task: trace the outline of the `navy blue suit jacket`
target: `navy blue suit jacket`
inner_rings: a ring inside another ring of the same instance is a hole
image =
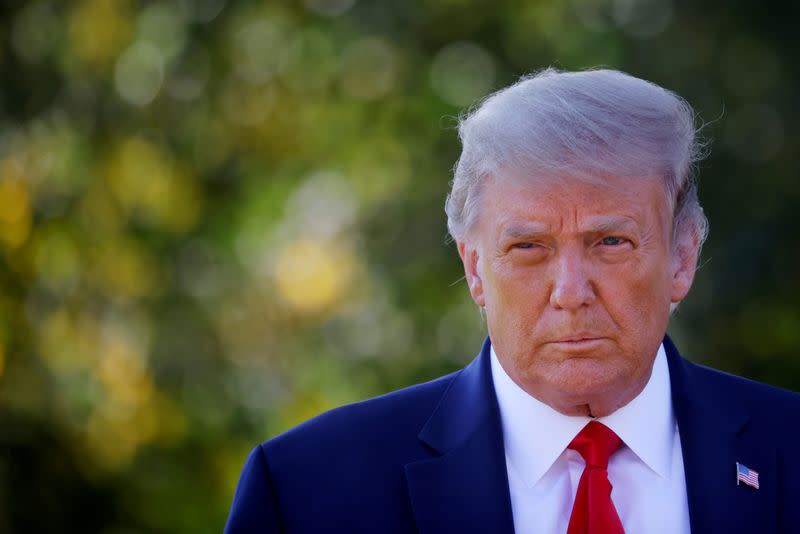
[[[461,532],[513,533],[513,523],[500,418],[490,370],[488,339],[478,357],[464,369],[436,380],[327,412],[255,448],[248,458],[239,483],[225,530],[226,534],[274,532],[300,533],[321,532]],[[672,387],[672,397],[681,439],[691,526],[694,533],[721,532],[800,532],[800,395],[699,366],[682,358],[667,337],[665,344]],[[759,473],[760,490],[736,483],[736,461]]]

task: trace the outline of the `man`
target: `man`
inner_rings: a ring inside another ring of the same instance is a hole
[[[701,153],[691,108],[676,95],[651,83],[609,69],[569,73],[547,69],[491,96],[460,123],[462,150],[446,207],[449,229],[456,242],[472,297],[485,313],[489,336],[479,356],[460,373],[326,413],[255,448],[246,462],[225,532],[512,532],[577,533],[800,532],[800,515],[793,509],[800,496],[800,462],[795,460],[800,402],[798,395],[692,364],[682,358],[665,334],[670,314],[690,290],[707,224],[698,200],[692,170]]]

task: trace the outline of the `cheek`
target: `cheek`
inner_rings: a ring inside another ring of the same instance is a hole
[[[487,306],[492,303],[498,312],[509,315],[520,315],[513,319],[522,320],[530,314],[525,311],[539,306],[542,301],[548,301],[547,289],[543,272],[537,272],[537,268],[500,264],[502,265],[494,265],[492,269],[487,269],[484,285],[487,296]]]
[[[546,288],[542,282],[542,276],[530,272],[530,269],[510,268],[503,266],[492,266],[495,268],[485,270],[484,291],[486,298],[486,317],[490,335],[498,348],[510,354],[521,354],[517,347],[530,342],[530,336],[535,334],[544,312],[542,302],[547,303],[549,299],[541,297],[546,293]]]
[[[615,321],[631,330],[651,330],[656,325],[661,325],[668,317],[671,298],[671,286],[667,270],[656,266],[649,268],[625,269],[612,273],[607,273],[602,277],[609,282],[604,284],[605,294],[603,300]]]

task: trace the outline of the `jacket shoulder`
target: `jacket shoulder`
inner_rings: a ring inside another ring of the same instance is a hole
[[[461,370],[428,382],[415,385],[370,399],[336,408],[313,418],[261,444],[273,467],[290,469],[323,460],[328,467],[335,462],[347,464],[357,456],[360,464],[371,459],[398,457],[404,454],[414,456],[423,450],[417,436],[455,377]]]
[[[327,528],[338,531],[371,531],[376,529],[387,532],[413,531],[403,466],[416,460],[430,458],[433,453],[418,439],[418,434],[433,412],[457,373],[326,412],[260,445],[260,450],[266,465],[282,520],[288,531],[318,531],[323,528],[313,518],[327,518]]]
[[[769,422],[786,421],[786,417],[794,418],[800,416],[800,394],[795,392],[694,363],[686,361],[686,365],[691,369],[694,376],[695,385],[703,396],[722,399],[731,406],[737,407],[753,416],[762,418]]]

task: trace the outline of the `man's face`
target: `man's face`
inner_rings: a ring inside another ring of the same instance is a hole
[[[472,296],[477,303],[485,307],[490,338],[507,374],[528,393],[563,413],[601,416],[612,412],[636,397],[649,379],[654,359],[668,323],[670,304],[679,302],[690,288],[697,256],[696,240],[674,254],[670,238],[672,218],[660,178],[623,178],[611,176],[598,183],[572,178],[540,179],[509,172],[500,179],[489,179],[484,185],[478,217],[468,237],[459,246]]]

